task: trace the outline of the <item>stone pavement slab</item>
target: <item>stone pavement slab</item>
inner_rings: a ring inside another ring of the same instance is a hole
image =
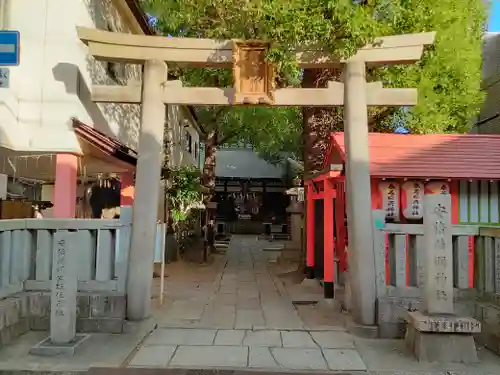
[[[234,328],[235,324],[236,314],[236,307],[233,305],[226,305],[212,306],[206,306],[198,326],[209,328],[215,327],[220,328],[227,328],[229,329]]]
[[[215,337],[217,331],[213,329],[192,329],[170,328],[159,328],[152,333],[144,342],[144,345],[213,345]]]
[[[237,310],[236,313],[235,329],[251,329],[257,326],[263,326],[265,323],[264,317],[261,310],[260,309],[256,310]]]
[[[278,347],[282,347],[282,343],[280,331],[263,330],[259,331],[247,331],[246,335],[243,341],[243,345],[250,346]]]
[[[170,318],[175,319],[191,320],[193,319],[197,320],[201,319],[202,314],[206,304],[205,302],[194,300],[181,300],[177,301],[174,301],[170,310],[168,314]]]
[[[271,369],[278,369],[279,365],[274,358],[269,347],[249,347],[249,354],[248,367],[252,368]]]
[[[218,330],[215,339],[214,345],[222,345],[243,346],[243,340],[245,336],[246,332],[245,330]]]
[[[170,361],[174,353],[178,346],[142,346],[129,364],[128,366],[133,367],[166,367]]]
[[[91,366],[118,367],[122,365],[153,326],[151,320],[135,325],[132,333],[114,334],[92,333],[73,357],[64,358],[58,357],[43,357],[30,355],[29,352],[32,347],[46,337],[48,333],[43,331],[31,331],[23,335],[13,342],[0,350],[0,373],[9,374],[16,372],[22,374],[38,372],[43,373],[85,373]]]
[[[350,334],[346,332],[336,331],[317,331],[315,332],[310,332],[312,338],[320,347],[325,348],[330,348],[334,349],[339,348],[354,348],[354,337]]]
[[[179,346],[172,359],[170,362],[170,367],[189,367],[193,368],[216,367],[247,367],[248,359],[248,347],[238,346]]]
[[[353,349],[324,349],[323,354],[327,362],[329,369],[337,371],[342,371],[346,370],[353,371],[362,371],[367,370],[367,368],[357,351]]]
[[[237,298],[237,309],[240,310],[260,310],[262,307],[261,302],[258,296],[254,297],[249,297]]]
[[[295,348],[299,347],[300,348],[318,348],[318,346],[313,340],[309,332],[305,331],[282,331],[281,333],[282,337],[283,347]]]
[[[287,348],[271,348],[271,353],[281,368],[295,370],[327,370],[328,367],[320,349]]]

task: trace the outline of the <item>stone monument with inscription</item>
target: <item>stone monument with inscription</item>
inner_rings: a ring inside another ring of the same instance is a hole
[[[76,334],[77,302],[77,290],[78,286],[77,273],[77,255],[74,246],[70,246],[75,240],[70,238],[75,231],[58,231],[54,234],[53,245],[53,256],[52,269],[51,292],[50,336],[45,339],[30,350],[30,354],[45,356],[72,356],[79,345],[81,345],[89,336],[85,334]]]
[[[412,351],[419,360],[431,362],[477,362],[478,360],[473,334],[480,332],[481,328],[479,321],[469,317],[458,317],[454,311],[453,258],[451,212],[451,196],[447,194],[437,194],[424,196],[424,218],[425,270],[424,303],[424,311],[408,312],[408,322],[405,340]]]

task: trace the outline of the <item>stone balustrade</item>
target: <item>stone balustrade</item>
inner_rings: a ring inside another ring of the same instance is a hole
[[[375,242],[377,298],[377,320],[380,337],[390,338],[403,337],[406,329],[408,311],[424,311],[425,262],[424,224],[396,224],[386,223],[383,228],[375,228]],[[473,317],[482,323],[482,332],[476,335],[476,340],[500,354],[500,334],[498,328],[500,321],[500,227],[488,227],[468,225],[452,225],[453,268],[453,291],[454,309],[458,315]]]
[[[122,332],[126,309],[126,283],[131,227],[131,220],[123,218],[119,220],[57,219],[20,219],[0,221],[0,347],[29,330],[45,330],[49,328],[51,285],[53,267],[54,239],[61,231],[72,231],[70,251],[76,251],[77,303],[77,330],[83,332]]]

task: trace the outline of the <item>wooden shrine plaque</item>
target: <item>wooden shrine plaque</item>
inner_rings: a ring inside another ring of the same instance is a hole
[[[237,105],[240,104],[261,104],[270,105],[274,104],[273,89],[274,91],[274,70],[272,66],[266,59],[266,54],[269,48],[270,44],[262,41],[233,41],[233,71],[234,93],[233,104]]]

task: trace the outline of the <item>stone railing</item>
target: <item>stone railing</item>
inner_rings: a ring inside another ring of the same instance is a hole
[[[418,297],[425,282],[425,253],[423,232],[425,226],[417,224],[385,224],[385,228],[377,230],[375,234],[375,245],[377,276],[377,292],[378,297],[389,296]],[[473,262],[470,255],[470,249],[475,248],[470,244],[475,242],[479,233],[479,228],[475,226],[454,225],[452,230],[453,242],[454,285],[456,289],[468,289],[473,287],[472,277],[473,273]]]
[[[474,285],[476,289],[480,294],[482,299],[490,299],[495,300],[499,299],[500,291],[500,227],[479,227],[478,232],[478,236],[475,242],[475,281]]]
[[[475,274],[474,283],[475,288],[478,294],[478,298],[475,307],[475,318],[482,322],[482,333],[475,339],[479,342],[483,344],[488,348],[500,355],[500,332],[498,328],[500,325],[500,227],[479,227],[479,234],[475,242],[475,265],[474,270]]]
[[[475,339],[500,354],[500,335],[497,328],[500,324],[500,228],[457,225],[452,226],[454,304],[457,315],[473,317],[482,322],[483,330]],[[391,338],[402,337],[405,331],[407,311],[423,309],[423,287],[425,283],[425,251],[423,234],[424,226],[417,224],[387,224],[382,228],[375,229],[374,233],[376,262],[378,309],[377,316],[380,336]]]
[[[406,325],[406,315],[408,311],[418,310],[422,308],[425,278],[425,267],[424,224],[386,224],[383,228],[375,229],[374,238],[377,296],[378,303],[377,316],[380,336],[390,338],[403,337]],[[473,258],[469,255],[471,247],[478,240],[479,228],[475,226],[454,225],[452,229],[453,257],[453,274],[455,309],[457,313],[466,316],[474,316],[477,293],[472,284],[471,279],[473,275]]]
[[[125,285],[129,250],[130,224],[119,220],[53,219],[18,219],[0,221],[0,263],[1,267],[0,290],[0,298],[22,291],[49,291],[52,268],[54,232],[65,230],[76,231],[72,237],[76,245],[74,249],[78,252],[78,290],[82,292],[93,292],[104,291],[125,293]]]
[[[54,252],[57,247],[54,240],[57,232],[71,232],[69,251],[76,251],[77,271],[75,275],[78,281],[77,310],[77,330],[82,331],[102,331],[118,333],[122,331],[125,318],[125,307],[126,281],[131,230],[131,220],[125,214],[120,220],[56,219],[21,219],[0,221],[0,321],[5,322],[0,328],[0,347],[8,342],[4,342],[3,337],[14,338],[31,329],[35,330],[48,329],[49,323],[51,279],[52,280]],[[10,331],[4,334],[3,330]]]

